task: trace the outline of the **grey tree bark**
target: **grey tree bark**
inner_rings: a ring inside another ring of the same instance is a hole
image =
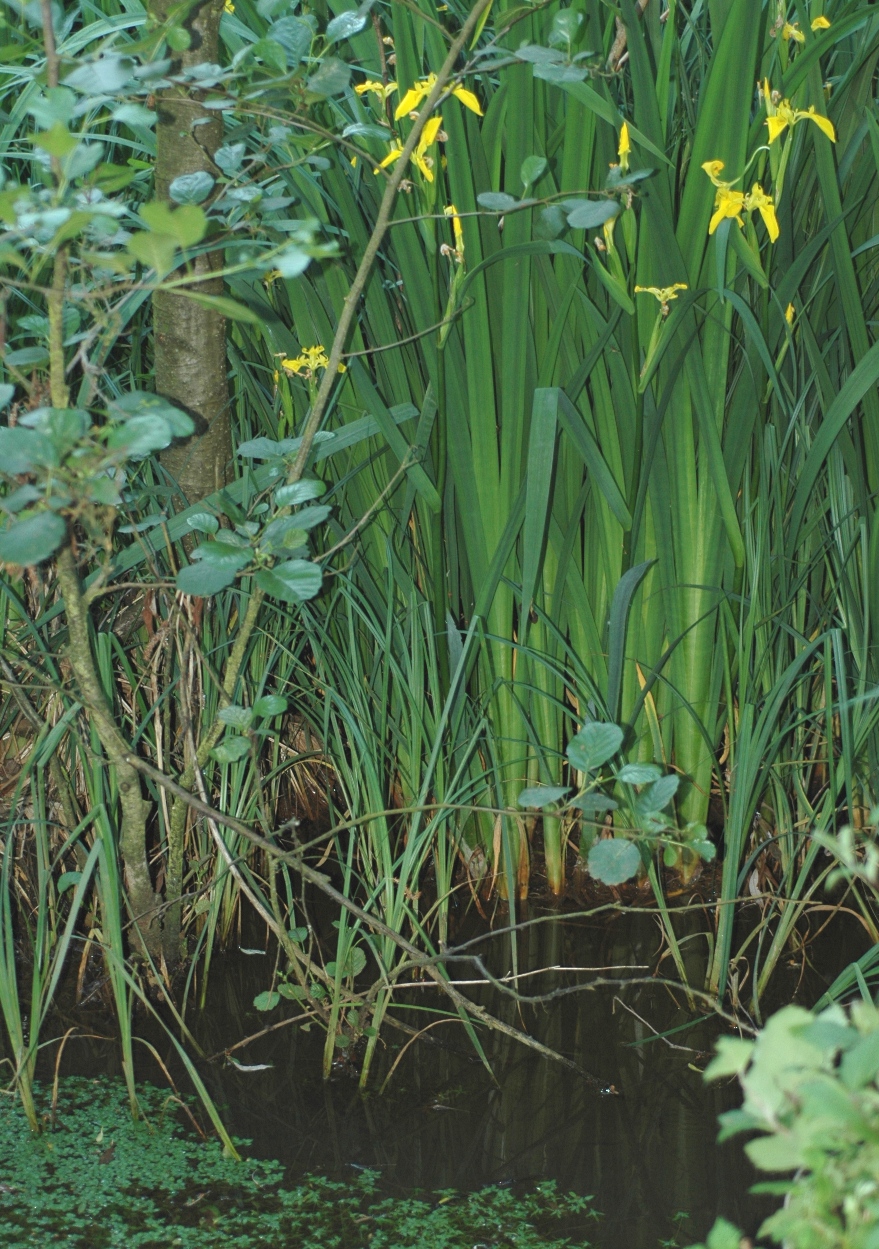
[[[153,299],[156,390],[185,409],[196,420],[197,432],[191,439],[162,453],[162,465],[174,476],[190,503],[225,485],[232,454],[227,372],[225,319],[184,296],[170,292],[157,292]],[[202,106],[201,92],[173,87],[158,98],[157,151],[155,182],[157,198],[168,201],[170,183],[179,176],[196,172],[218,173],[212,157],[223,140],[223,116]],[[174,66],[177,71],[200,63],[217,63],[219,55],[219,25],[225,0],[207,0],[194,4],[183,24],[190,37],[190,47],[176,56]],[[193,266],[193,283],[202,294],[222,295],[223,281],[210,275],[222,265],[222,253],[201,256]],[[156,20],[164,22],[180,0],[150,0],[149,11]]]

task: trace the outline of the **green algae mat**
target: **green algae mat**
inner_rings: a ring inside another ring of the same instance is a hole
[[[201,1138],[189,1124],[179,1099],[151,1085],[138,1088],[143,1117],[133,1121],[122,1082],[68,1077],[62,1082],[53,1114],[51,1086],[37,1090],[44,1131],[32,1137],[16,1097],[0,1099],[0,1246],[50,1246],[54,1249],[151,1249],[270,1246],[274,1249],[460,1249],[552,1249],[588,1243],[570,1230],[595,1217],[587,1198],[560,1194],[553,1183],[539,1185],[523,1195],[506,1188],[488,1188],[472,1193],[451,1192],[388,1194],[376,1172],[355,1170],[344,1180],[308,1176],[288,1183],[278,1162],[249,1159],[239,1163],[225,1156],[218,1140]]]

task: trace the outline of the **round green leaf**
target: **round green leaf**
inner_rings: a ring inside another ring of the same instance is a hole
[[[38,367],[48,363],[49,357],[48,349],[42,347],[27,347],[6,353],[4,358],[6,363],[20,368],[25,367]]]
[[[219,592],[234,582],[235,574],[249,562],[250,556],[249,551],[230,550],[225,555],[213,552],[179,571],[176,580],[177,589],[185,593],[202,597],[207,597]],[[215,546],[222,547],[223,544],[211,543],[197,549],[198,551]]]
[[[215,534],[219,527],[219,523],[216,517],[211,514],[202,512],[194,514],[188,517],[186,521],[188,527],[194,530],[210,534]]]
[[[239,760],[249,753],[250,743],[248,739],[240,736],[231,736],[226,738],[210,751],[211,756],[219,762],[225,764],[231,763]]]
[[[127,458],[135,460],[142,459],[156,451],[163,449],[169,445],[173,437],[173,432],[167,421],[161,416],[149,415],[133,417],[123,425],[118,426],[112,430],[107,440],[108,449],[122,451]]]
[[[347,89],[350,81],[351,71],[350,67],[339,59],[332,57],[323,58],[318,70],[307,79],[307,87],[310,92],[325,97],[341,94]]]
[[[491,211],[506,211],[517,206],[518,202],[514,197],[508,194],[499,192],[486,192],[477,196],[477,200],[481,207]]]
[[[361,10],[349,10],[340,14],[329,22],[326,29],[326,37],[328,42],[337,42],[349,38],[363,29],[367,20],[366,14]]]
[[[191,42],[191,37],[189,33],[185,28],[178,26],[174,26],[167,30],[166,35],[166,41],[170,49],[177,52],[189,50]]]
[[[14,395],[15,391],[14,385],[8,383],[0,384],[0,409],[6,407],[11,401]]]
[[[283,997],[289,1000],[302,1001],[306,996],[306,991],[301,985],[284,982],[278,983],[278,993]]]
[[[529,188],[541,178],[547,167],[547,162],[545,157],[533,155],[528,157],[523,161],[520,172],[520,176],[523,184],[526,190]]]
[[[265,695],[260,698],[254,703],[253,711],[256,716],[266,718],[272,717],[283,713],[287,708],[287,699],[276,695]]]
[[[638,802],[638,811],[642,814],[652,814],[662,811],[671,801],[677,791],[680,781],[677,775],[672,774],[655,781],[651,786],[640,795]]]
[[[164,397],[150,392],[132,391],[110,401],[109,408],[113,414],[121,414],[124,419],[136,416],[149,416],[162,418],[171,429],[175,437],[185,437],[193,433],[195,428],[192,418]]]
[[[600,227],[612,218],[618,215],[621,208],[617,200],[602,200],[600,201],[584,201],[579,205],[568,212],[568,225],[575,229],[591,229]]]
[[[688,849],[699,855],[705,862],[712,862],[716,856],[716,849],[713,843],[707,840],[699,839],[687,843]]]
[[[294,506],[318,497],[324,494],[326,490],[326,484],[318,480],[302,480],[290,485],[281,486],[275,491],[274,498],[277,506]]]
[[[612,886],[620,884],[632,878],[637,872],[641,864],[641,857],[636,844],[626,839],[612,838],[597,841],[589,852],[587,862],[590,874],[605,885]]]
[[[639,785],[651,783],[661,778],[660,769],[653,764],[633,763],[622,766],[617,775],[617,779],[626,783]]]
[[[618,751],[624,736],[623,731],[618,725],[593,722],[586,724],[571,741],[567,750],[567,756],[572,766],[581,772],[589,772],[599,767]]]
[[[51,511],[42,511],[7,525],[0,533],[0,563],[28,566],[37,564],[50,557],[63,542],[66,532],[66,524],[62,517]]]
[[[261,589],[271,597],[281,601],[299,604],[309,600],[316,596],[320,590],[323,576],[321,568],[316,564],[303,560],[289,560],[277,565],[272,571],[265,570],[258,572],[254,579]]]
[[[64,873],[58,880],[57,885],[57,893],[61,894],[76,886],[82,877],[82,873],[77,871]]]
[[[517,798],[518,805],[525,807],[533,807],[544,808],[564,797],[569,791],[568,787],[537,786],[523,790]]]
[[[198,204],[204,201],[212,191],[216,181],[207,171],[198,171],[193,173],[179,176],[170,183],[169,192],[171,199],[180,204]]]
[[[272,1010],[279,1003],[281,995],[276,991],[266,991],[261,993],[254,998],[253,1004],[256,1009],[264,1012]]]
[[[12,428],[4,427],[0,428],[0,472],[6,475],[15,475],[32,472],[41,467],[55,467],[59,462],[52,442],[45,434],[37,430],[17,426]]]
[[[288,936],[291,941],[297,944],[303,943],[307,940],[309,932],[308,928],[304,926],[299,926],[288,930]]]
[[[572,799],[570,805],[577,808],[587,817],[605,813],[618,808],[618,804],[614,799],[599,793],[590,793]]]
[[[218,719],[223,723],[241,732],[246,731],[251,725],[253,718],[253,711],[248,708],[233,705],[219,710]]]

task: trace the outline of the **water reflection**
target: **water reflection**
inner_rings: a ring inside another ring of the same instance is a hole
[[[253,1139],[256,1152],[281,1158],[294,1169],[338,1173],[351,1166],[379,1167],[391,1188],[470,1188],[497,1182],[528,1183],[554,1177],[562,1187],[593,1195],[605,1217],[600,1225],[583,1224],[582,1236],[611,1249],[650,1249],[673,1235],[678,1211],[691,1216],[678,1237],[683,1245],[703,1234],[718,1212],[754,1229],[763,1213],[745,1193],[753,1178],[737,1143],[715,1147],[717,1113],[734,1102],[734,1088],[705,1088],[699,1072],[718,1032],[714,1020],[695,1024],[685,1002],[657,985],[588,991],[529,1007],[494,992],[471,991],[496,1015],[578,1062],[618,1095],[606,1094],[503,1034],[480,1034],[496,1082],[492,1080],[455,1023],[432,1028],[430,1041],[409,1048],[383,1097],[358,1095],[355,1075],[341,1072],[326,1084],[319,1079],[321,1033],[284,1029],[249,1046],[245,1062],[272,1062],[272,1071],[248,1074],[213,1070],[213,1091],[225,1101],[234,1130]],[[527,930],[518,943],[519,968],[655,966],[658,932],[650,917],[626,916],[594,928],[559,916]],[[230,955],[215,970],[202,1040],[216,1051],[258,1029],[260,1017],[251,1008],[256,958]],[[410,992],[397,1012],[411,1022],[430,1022],[426,1010],[441,1005],[428,989]],[[586,981],[588,976],[558,972],[520,982],[529,994]],[[510,972],[509,940],[499,938],[480,949],[494,976]],[[390,1031],[372,1083],[378,1088],[403,1044]],[[652,1033],[691,1024],[663,1042]],[[687,947],[699,959],[697,941]]]
[[[735,1101],[735,1087],[705,1087],[700,1075],[719,1029],[714,1019],[696,1021],[683,996],[652,984],[586,991],[530,1007],[485,989],[479,998],[495,1014],[571,1058],[598,1078],[590,1084],[496,1031],[479,1033],[495,1078],[491,1079],[457,1022],[434,1026],[425,1041],[408,1047],[384,1096],[358,1094],[356,1073],[339,1069],[327,1083],[320,1079],[323,1033],[284,1026],[235,1053],[248,1064],[272,1064],[268,1070],[243,1073],[219,1061],[201,1070],[233,1133],[252,1139],[256,1154],[281,1158],[294,1178],[307,1170],[345,1176],[353,1166],[378,1168],[390,1192],[413,1188],[473,1188],[497,1182],[530,1183],[553,1177],[562,1187],[593,1196],[605,1219],[573,1230],[574,1239],[617,1249],[652,1249],[675,1234],[674,1216],[681,1211],[690,1216],[677,1235],[682,1246],[702,1237],[719,1212],[753,1233],[771,1205],[746,1196],[753,1178],[738,1141],[716,1146],[717,1114]],[[651,916],[631,914],[592,924],[563,916],[551,917],[524,932],[518,944],[519,972],[548,967],[655,967],[660,934]],[[231,954],[215,958],[205,1011],[192,1011],[188,1019],[207,1053],[218,1053],[283,1017],[283,1007],[267,1016],[253,1010],[253,997],[270,985],[272,952],[265,955]],[[62,1069],[73,1074],[115,1073],[117,1048],[84,1039],[69,1040]],[[417,1027],[427,1025],[445,1005],[426,987],[400,997],[395,1013]],[[378,1090],[408,1038],[387,1028],[371,1080]],[[520,981],[529,994],[589,981],[588,975],[560,971]],[[497,937],[479,948],[494,976],[503,977],[511,967],[509,939]],[[706,945],[696,921],[684,948],[694,983],[703,978]],[[834,941],[831,977],[847,958],[844,942]],[[815,1001],[824,984],[800,984],[800,1001]],[[162,1077],[145,1056],[138,1076],[161,1083]],[[174,1055],[159,1035],[148,1035],[174,1069]],[[797,983],[778,983],[779,1001],[789,999]],[[459,979],[470,979],[472,968],[456,964]],[[593,1084],[616,1088],[618,1095],[602,1095]],[[139,1018],[136,1030],[146,1036],[148,1021]],[[664,1039],[654,1035],[680,1028]]]

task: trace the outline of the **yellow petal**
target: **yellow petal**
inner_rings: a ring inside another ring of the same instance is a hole
[[[392,150],[380,163],[374,171],[377,174],[379,170],[388,166],[395,162],[402,154],[402,149],[398,147]]]
[[[717,207],[715,212],[711,219],[709,226],[709,235],[712,235],[725,217],[726,213],[722,207]]]
[[[829,29],[831,25],[830,21],[824,16],[820,16],[811,21],[811,29],[814,31]]]
[[[776,140],[788,125],[788,121],[779,115],[766,118],[766,124],[769,131],[769,140],[770,144]]]
[[[740,215],[745,203],[745,197],[743,193],[722,188],[718,191],[715,201],[715,211],[709,226],[709,235],[713,234],[721,222],[727,217],[735,219],[743,227],[743,222]]]
[[[399,119],[415,109],[423,97],[423,92],[417,87],[412,87],[406,93],[401,100],[395,112],[395,121]]]
[[[815,112],[814,106],[810,106],[807,112],[799,115],[813,121],[832,142],[836,142],[835,130],[829,119]]]
[[[420,139],[416,149],[416,155],[422,155],[436,140],[437,135],[442,124],[442,115],[435,115],[426,122]]]
[[[770,241],[774,243],[779,236],[780,232],[773,204],[771,199],[767,199],[767,203],[758,205],[759,210],[770,238]]]
[[[715,186],[721,186],[718,177],[720,173],[725,167],[724,162],[717,160],[704,162],[701,166]]]
[[[413,157],[414,161],[424,177],[430,183],[434,181],[432,170],[425,157],[416,153]]]
[[[798,28],[798,23],[787,23],[782,27],[781,36],[785,41],[793,40],[801,44],[805,42],[805,36]]]
[[[483,115],[479,101],[475,94],[463,88],[460,87],[453,90],[453,96],[459,100],[467,108],[475,113],[479,116]]]
[[[795,313],[794,305],[790,302],[785,311],[785,319],[788,325],[792,325]]]

